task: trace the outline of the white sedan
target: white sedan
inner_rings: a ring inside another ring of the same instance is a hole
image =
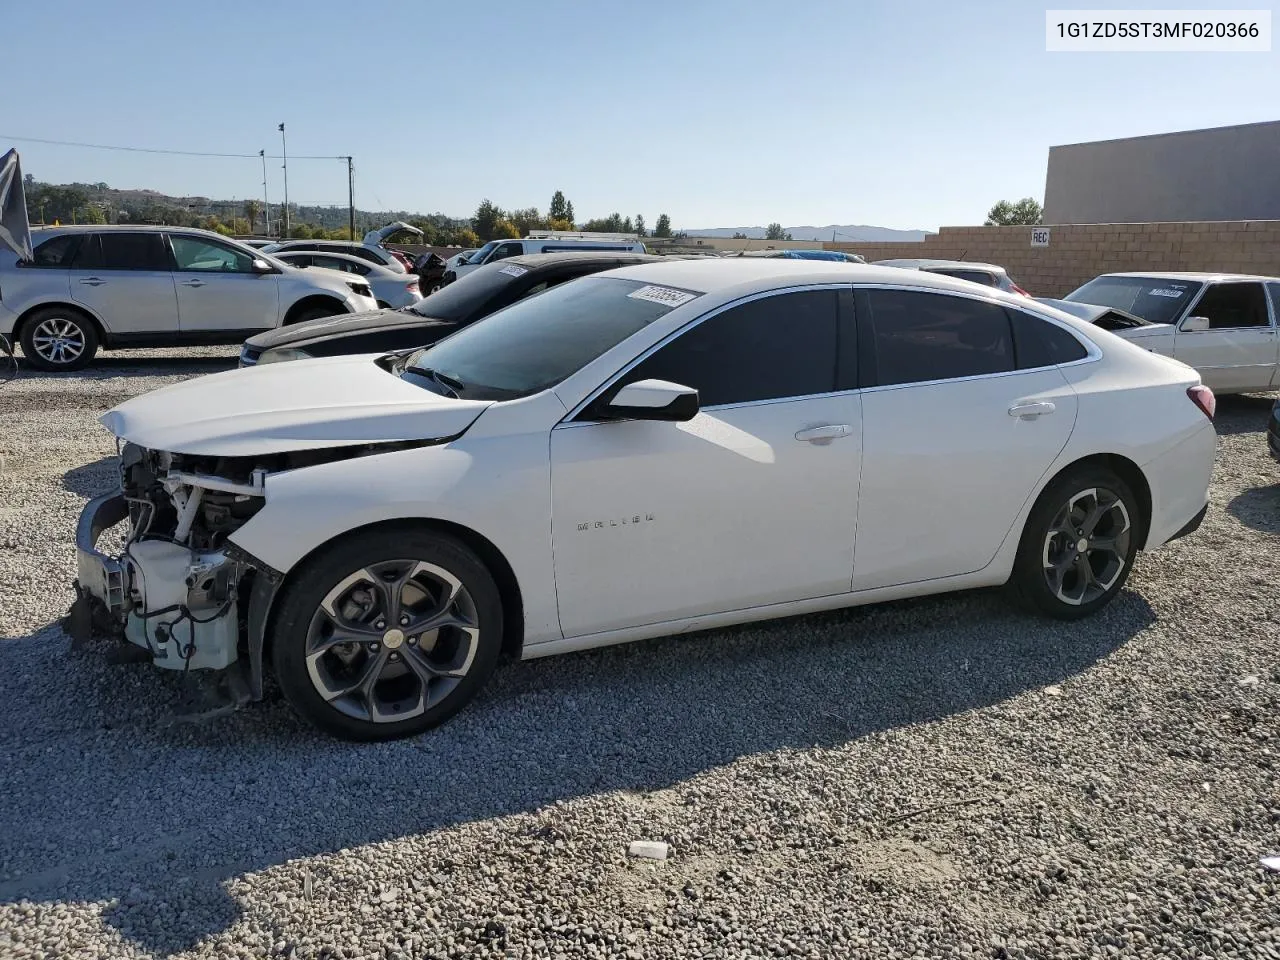
[[[77,530],[82,594],[70,622],[79,631],[102,605],[165,668],[227,671],[253,699],[269,666],[295,709],[323,730],[368,741],[412,734],[444,721],[472,697],[504,654],[524,658],[889,599],[1008,583],[1029,606],[1054,618],[1091,615],[1117,596],[1137,553],[1194,530],[1204,515],[1216,441],[1213,396],[1193,370],[1026,298],[922,272],[808,261],[744,258],[689,260],[621,268],[551,288],[416,352],[296,361],[209,375],[130,400],[102,417],[122,445],[123,491],[90,503]],[[124,555],[109,558],[94,546],[102,530],[128,517],[133,527]]]
[[[1116,330],[1118,335],[1154,352],[1179,359],[1198,370],[1207,386],[1219,394],[1266,392],[1280,387],[1280,278],[1232,274],[1176,273],[1119,273],[1102,275],[1071,292],[1062,300],[1045,299],[1040,301],[1074,313],[1077,306],[1087,304],[1118,308],[1148,321],[1145,325]]]
[[[272,255],[276,259],[300,268],[314,267],[348,273],[363,277],[370,287],[379,307],[394,309],[411,306],[423,299],[420,289],[419,278],[416,274],[400,272],[349,254],[318,251],[285,250]]]

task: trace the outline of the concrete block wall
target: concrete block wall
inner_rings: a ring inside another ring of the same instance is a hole
[[[825,248],[858,253],[870,261],[894,258],[937,258],[989,262],[1005,267],[1014,281],[1035,296],[1060,297],[1101,273],[1146,270],[1234,272],[1280,276],[1280,220],[1242,221],[1047,225],[1051,239],[1048,247],[1032,247],[1030,226],[988,227],[947,227],[919,242],[866,242],[824,243]]]

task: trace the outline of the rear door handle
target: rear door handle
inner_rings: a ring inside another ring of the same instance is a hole
[[[93,286],[103,285],[106,281],[96,277],[88,277],[86,278],[82,278],[78,281],[82,284]]]
[[[1007,410],[1010,416],[1021,419],[1035,419],[1042,415],[1051,414],[1056,410],[1055,404],[1049,401],[1040,401],[1036,402],[1024,402],[1016,403]]]
[[[180,285],[191,287],[200,287],[206,285],[205,281],[197,279],[193,279],[185,281],[179,281]]]
[[[796,433],[795,438],[800,441],[821,444],[827,443],[834,439],[847,436],[852,432],[849,424],[829,424],[805,429]]]

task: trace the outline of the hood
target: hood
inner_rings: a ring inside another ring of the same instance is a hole
[[[244,343],[256,348],[266,349],[309,341],[320,337],[378,328],[386,324],[397,325],[403,320],[427,322],[426,318],[389,309],[379,309],[351,314],[340,314],[268,330],[247,339]]]
[[[114,435],[148,449],[203,456],[248,456],[378,442],[441,439],[462,434],[492,401],[451,399],[406,382],[376,365],[373,354],[302,360],[240,369],[199,377],[134,398],[108,411],[99,419]]]
[[[1130,312],[1116,307],[1050,298],[1038,297],[1035,301],[1055,308],[1090,323],[1097,323],[1106,317],[1105,327],[1112,330],[1121,329],[1156,327],[1161,326],[1150,322]]]
[[[425,236],[422,230],[402,221],[398,221],[367,233],[363,237],[364,244],[379,245],[388,238],[402,232],[411,234],[419,238]]]

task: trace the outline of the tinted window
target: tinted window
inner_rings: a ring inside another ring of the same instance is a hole
[[[311,261],[314,266],[365,276],[370,272],[371,268],[366,265],[323,255],[315,255]]]
[[[498,247],[490,257],[489,262],[520,255],[524,252],[522,243],[517,242],[512,243],[505,243]]]
[[[1020,370],[1049,366],[1084,359],[1087,355],[1087,349],[1074,336],[1061,327],[1017,310],[1009,310],[1013,326],[1017,365]]]
[[[32,265],[44,267],[68,267],[74,253],[79,237],[74,234],[65,234],[48,239],[34,248],[33,253]]]
[[[927,271],[946,276],[978,283],[988,286],[996,286],[996,279],[990,274],[982,271],[954,269],[932,269]]]
[[[403,378],[433,389],[422,369],[432,369],[463,385],[459,392],[465,398],[508,399],[533,394],[554,386],[672,309],[668,302],[655,302],[657,296],[631,296],[642,291],[661,293],[643,282],[612,278],[586,277],[522,300],[467,327],[409,359]]]
[[[76,269],[137,270],[167,271],[171,269],[169,255],[160,233],[139,232],[135,233],[103,233],[84,238],[72,264]]]
[[[1173,323],[1204,284],[1196,281],[1151,277],[1102,276],[1085,284],[1066,296],[1064,300],[1118,308],[1154,323]]]
[[[1280,283],[1269,283],[1267,286],[1271,303],[1272,312],[1277,324],[1280,324]]]
[[[483,265],[471,271],[415,304],[410,309],[422,316],[457,321],[471,320],[480,310],[492,309],[491,304],[504,305],[513,298],[507,295],[507,289],[528,271],[516,264],[496,265]]]
[[[1212,285],[1193,309],[1193,315],[1209,317],[1210,329],[1220,329],[1267,326],[1269,319],[1262,283],[1254,282],[1224,283]]]
[[[176,268],[180,271],[194,272],[252,273],[252,256],[231,247],[204,238],[170,234]]]
[[[1009,317],[1001,306],[954,296],[909,291],[872,290],[868,293],[871,310],[878,384],[885,385],[929,381],[1005,372],[1014,369],[1014,350]]]
[[[713,316],[674,339],[632,370],[625,378],[627,382],[656,378],[696,388],[701,406],[749,402],[833,392],[836,388],[837,333],[837,293],[833,289],[785,294],[762,298]]]

